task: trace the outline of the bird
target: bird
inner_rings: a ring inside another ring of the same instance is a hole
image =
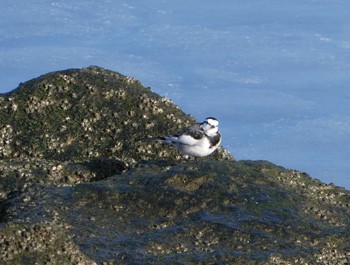
[[[218,128],[219,123],[217,119],[213,117],[207,117],[204,122],[194,124],[187,128],[182,132],[165,136],[158,137],[146,138],[141,140],[148,141],[159,141],[168,144],[174,145],[181,154],[187,159],[191,156],[192,157],[202,157],[207,156],[213,153],[219,146],[221,142],[222,138]]]

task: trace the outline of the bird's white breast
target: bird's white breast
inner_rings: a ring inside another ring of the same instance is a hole
[[[190,137],[191,139],[192,145],[178,143],[176,146],[177,148],[182,154],[192,156],[197,156],[201,157],[202,156],[206,156],[210,154],[217,149],[215,148],[210,148],[210,144],[209,139],[205,137],[199,140]]]

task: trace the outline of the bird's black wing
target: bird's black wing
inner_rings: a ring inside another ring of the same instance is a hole
[[[197,140],[199,140],[203,138],[205,134],[200,125],[201,124],[194,124],[186,129],[182,134],[184,135],[188,135],[192,137]]]

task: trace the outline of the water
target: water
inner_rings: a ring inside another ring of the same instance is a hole
[[[331,182],[350,189],[350,101],[348,85],[350,80],[350,17],[348,13],[350,2],[343,0],[284,0],[280,1],[264,0],[240,0],[202,1],[198,0],[110,1],[69,0],[53,1],[19,1],[2,0],[0,4],[2,14],[0,18],[0,92],[10,91],[20,83],[50,71],[98,65],[135,77],[161,95],[168,96],[186,112],[193,114],[199,121],[210,115],[220,119],[221,130],[224,136],[223,145],[229,149],[236,159],[265,159],[286,167],[304,171],[327,183]]]

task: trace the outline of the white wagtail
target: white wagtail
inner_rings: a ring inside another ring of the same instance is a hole
[[[160,137],[148,138],[142,140],[149,141],[160,141],[167,144],[171,144],[175,146],[184,156],[186,159],[190,156],[200,157],[207,156],[214,152],[217,149],[221,142],[222,137],[218,129],[218,119],[211,117],[207,117],[204,122],[195,124],[189,127],[180,133]]]

